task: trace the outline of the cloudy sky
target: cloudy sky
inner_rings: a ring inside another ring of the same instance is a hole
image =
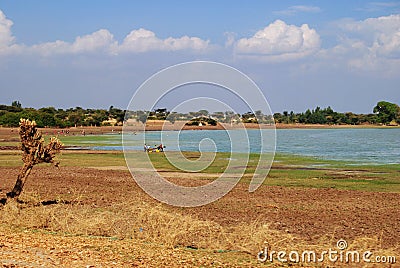
[[[264,93],[273,111],[293,110],[298,112],[317,106],[325,107],[329,105],[337,111],[346,112],[369,113],[377,101],[384,100],[400,103],[400,1],[241,1],[188,1],[68,0],[0,0],[0,104],[8,104],[17,99],[26,107],[39,107],[52,106],[64,108],[79,106],[90,108],[107,108],[111,105],[125,109],[135,90],[151,75],[171,65],[194,60],[207,60],[219,62],[235,67],[253,79]],[[191,89],[197,97],[209,94],[214,89],[198,86]],[[176,105],[167,101],[175,98],[165,98],[163,106]]]

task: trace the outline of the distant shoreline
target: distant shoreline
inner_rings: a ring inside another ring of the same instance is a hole
[[[157,120],[153,120],[146,123],[146,131],[174,130],[212,130],[235,129],[241,129],[241,124],[236,124],[222,123],[218,122],[217,126],[188,126],[184,125],[185,121],[177,121],[173,124],[167,121]],[[372,125],[370,124],[354,125],[340,125],[318,124],[296,124],[276,123],[275,126],[276,129],[322,129],[363,128],[399,128],[400,126]],[[244,123],[243,124],[247,129],[269,129],[273,127],[268,124]],[[143,129],[143,125],[140,123],[127,127],[132,128],[140,127],[140,129]]]
[[[227,129],[229,130],[242,128],[238,124],[218,123],[217,126],[185,126],[183,120],[182,122],[178,121],[173,124],[167,121],[166,122],[159,120],[146,123],[145,131],[159,131],[164,130],[168,131],[191,130],[222,130]],[[96,135],[112,133],[118,134],[122,133],[122,126],[105,126],[97,127],[77,126],[79,127],[63,128],[40,128],[40,131],[46,135],[82,135],[84,130],[85,135]],[[286,124],[279,123],[275,124],[275,129],[353,129],[363,129],[380,128],[385,129],[400,128],[400,126],[370,125],[371,124],[359,125],[339,125],[305,124]],[[18,138],[18,128],[4,127],[0,126],[0,136],[8,138],[4,139],[8,141],[11,137]],[[244,126],[248,129],[271,129],[272,125],[251,123],[244,123]],[[127,125],[126,130],[135,132],[136,131],[143,131],[143,124],[139,122],[136,123],[128,126]],[[68,134],[66,132],[68,129]]]
[[[376,125],[367,124],[359,125],[338,125],[318,124],[278,124],[280,123],[276,124],[276,129],[327,129],[334,129],[355,128],[400,128],[400,126],[396,126]]]

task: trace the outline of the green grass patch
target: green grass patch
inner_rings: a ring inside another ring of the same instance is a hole
[[[21,154],[19,151],[0,151],[0,167],[15,167],[20,166],[22,165],[22,161]]]
[[[348,190],[354,190],[388,192],[400,192],[400,164],[383,165],[373,164],[364,165],[339,161],[326,160],[310,157],[282,154],[277,154],[271,170],[264,182],[265,185],[289,187],[322,188],[332,188]],[[88,152],[88,151],[64,151],[56,158],[61,162],[61,166],[93,167],[124,166],[126,165],[124,154],[120,151],[101,152],[97,151]],[[171,164],[164,153],[150,153],[138,152],[137,157],[133,163],[135,167],[140,167],[144,162],[149,157],[154,167],[160,171],[183,172]],[[199,173],[212,174],[220,174],[226,170],[229,161],[236,161],[230,153],[217,153],[211,164]],[[20,151],[0,151],[0,167],[21,167],[22,163]],[[250,154],[244,177],[242,178],[241,183],[249,183],[257,165],[260,155],[256,154]],[[200,159],[200,152],[183,152],[183,154],[188,160],[195,161]],[[179,154],[179,152],[168,152],[172,154]],[[195,176],[201,177],[201,174]],[[211,180],[212,178],[204,177]]]
[[[224,172],[229,162],[230,153],[217,153],[214,160],[209,166],[200,172],[205,173],[214,173],[218,174]],[[177,172],[181,171],[168,160],[164,153],[149,153],[149,157],[154,167],[158,170]],[[194,161],[199,160],[201,155],[200,152],[183,152],[182,155],[190,161]],[[178,152],[168,152],[174,157],[175,157],[181,154]],[[214,153],[209,153],[210,156]]]
[[[378,165],[374,164],[368,165],[356,164],[352,162],[325,160],[312,157],[282,154],[277,154],[273,166],[263,184],[274,186],[315,188],[333,188],[347,190],[378,191],[385,192],[400,192],[400,165]],[[202,173],[222,173],[227,166],[230,155],[227,153],[217,153],[217,156],[210,166],[202,171]],[[164,154],[151,154],[150,159],[157,169],[168,171],[180,171],[169,163]],[[245,174],[247,175],[241,181],[245,183],[249,183],[254,172],[259,158],[259,154],[250,154],[249,161]],[[194,153],[184,153],[190,159],[195,159],[199,157],[200,153]]]
[[[73,153],[61,154],[58,158],[62,166],[69,166],[92,167],[96,167],[119,166],[125,166],[126,164],[123,152],[121,152],[110,151],[112,152],[101,153],[97,152],[93,153]]]
[[[60,161],[60,166],[93,167],[118,166],[125,166],[126,164],[124,156],[122,152],[117,152],[113,151],[102,153],[94,151],[94,153],[80,152],[70,152],[62,153],[56,156],[56,161]],[[4,152],[0,152],[0,167],[20,167],[23,163],[21,159],[21,155],[20,151]]]
[[[103,146],[101,147],[108,146],[122,146],[122,136],[118,134],[109,134],[105,135],[89,135],[83,136],[79,135],[71,136],[72,135],[64,136],[60,135],[58,137],[65,146],[77,146],[84,147]],[[47,139],[53,135],[48,135],[44,137]]]
[[[0,144],[0,146],[19,146],[20,144],[19,142],[9,141],[1,141]]]

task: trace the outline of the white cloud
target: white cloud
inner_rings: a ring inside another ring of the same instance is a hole
[[[208,46],[210,42],[201,39],[197,37],[191,37],[185,36],[178,38],[169,37],[165,39],[161,39],[156,36],[154,32],[141,28],[140,29],[131,31],[125,38],[119,48],[120,51],[140,52],[155,51],[166,51],[189,50],[205,50]]]
[[[397,15],[392,15],[375,18],[368,18],[362,21],[346,20],[340,23],[339,22],[339,27],[345,31],[351,33],[356,33],[359,35],[366,37],[374,37],[374,35],[382,33],[388,33],[390,34],[394,32],[399,31],[400,23],[400,14],[395,14]]]
[[[13,43],[15,38],[12,35],[11,28],[13,24],[13,23],[11,20],[7,19],[4,13],[0,10],[0,48],[8,47],[9,46]]]
[[[86,35],[81,37],[77,37],[75,41],[72,45],[72,51],[75,52],[80,52],[106,50],[113,49],[117,44],[117,43],[114,39],[113,35],[107,30],[103,29],[100,30],[95,32],[89,35]]]
[[[380,11],[382,10],[389,9],[393,10],[393,8],[398,8],[400,5],[400,3],[398,2],[369,2],[363,7],[356,9],[360,11],[373,12]]]
[[[369,18],[362,21],[357,21],[349,20],[340,22],[339,26],[343,33],[339,44],[332,49],[327,52],[332,54],[336,57],[342,57],[347,60],[349,66],[354,68],[368,70],[383,70],[390,69],[399,72],[400,62],[400,14],[373,18]]]
[[[237,58],[268,62],[279,62],[304,58],[316,54],[312,58],[315,65],[322,64],[342,68],[347,66],[353,69],[373,71],[377,73],[392,73],[397,76],[400,71],[400,14],[370,18],[361,21],[357,21],[349,19],[343,20],[335,24],[335,32],[340,36],[339,43],[332,48],[320,49],[320,35],[306,24],[299,26],[286,24],[283,20],[277,20],[260,30],[250,37],[237,39],[235,33],[225,33],[226,37],[225,50],[219,50],[219,56],[225,59],[232,50]],[[16,43],[12,31],[13,22],[0,10],[0,55],[42,55],[47,56],[56,55],[91,54],[89,53],[114,55],[120,53],[140,53],[156,51],[190,51],[196,53],[213,51],[209,40],[188,36],[160,38],[152,31],[142,28],[133,30],[119,43],[107,29],[101,29],[92,33],[77,37],[72,43],[60,40],[29,46]],[[320,8],[309,6],[293,6],[288,9],[298,12],[318,12]]]
[[[47,55],[58,54],[67,53],[71,51],[71,44],[68,43],[60,40],[58,40],[54,42],[49,42],[36,45],[31,46],[33,47],[27,48],[27,50],[31,50],[34,52],[41,53],[39,54]]]
[[[236,33],[232,32],[225,32],[224,35],[226,39],[225,43],[225,47],[227,48],[232,46],[234,45],[236,36],[237,36]]]
[[[290,16],[300,12],[309,13],[316,13],[321,12],[321,9],[319,7],[315,6],[297,5],[293,6],[291,6],[284,10],[276,11],[274,13],[279,15]]]
[[[118,44],[113,35],[106,29],[102,29],[87,35],[79,36],[71,43],[60,40],[29,46],[14,44],[15,39],[12,34],[11,27],[14,23],[8,19],[0,9],[0,54],[27,53],[36,53],[47,56],[61,54],[99,53],[116,54],[120,52],[125,52],[138,53],[150,51],[178,51],[182,50],[203,51],[209,48],[209,40],[203,40],[197,37],[183,36],[179,38],[169,37],[165,39],[158,38],[154,32],[144,29],[133,30],[127,35],[121,44]]]
[[[58,40],[54,42],[49,42],[36,45],[32,46],[31,50],[39,53],[45,55],[60,54],[73,53],[102,52],[113,53],[117,45],[117,41],[115,41],[113,36],[108,30],[102,29],[91,34],[77,37],[73,43],[70,43]]]
[[[32,46],[32,51],[38,52],[43,55],[64,54],[70,53],[74,54],[81,53],[89,53],[98,52],[112,54],[118,54],[119,52],[140,53],[151,51],[172,51],[189,50],[196,51],[208,49],[209,42],[196,37],[191,37],[185,36],[178,38],[169,37],[165,39],[161,39],[156,36],[154,32],[142,28],[140,29],[131,31],[125,38],[121,44],[116,41],[111,33],[107,29],[102,29],[91,34],[77,37],[73,43],[70,43],[58,40],[54,42],[45,43]]]
[[[242,56],[271,61],[278,61],[296,59],[304,57],[316,52],[320,46],[320,38],[318,34],[314,29],[310,29],[308,25],[304,24],[300,27],[293,25],[289,25],[280,20],[277,20],[255,34],[253,37],[239,39],[235,45],[235,52]]]
[[[17,45],[15,43],[15,38],[12,34],[11,28],[13,24],[13,22],[6,17],[4,13],[0,10],[0,54],[7,54],[11,52],[16,51],[21,47]]]

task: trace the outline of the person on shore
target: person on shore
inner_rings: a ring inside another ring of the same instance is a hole
[[[151,150],[151,146],[146,144],[144,146],[144,150],[145,152],[149,152]]]
[[[163,152],[164,148],[165,147],[161,144],[156,148],[161,152]]]

